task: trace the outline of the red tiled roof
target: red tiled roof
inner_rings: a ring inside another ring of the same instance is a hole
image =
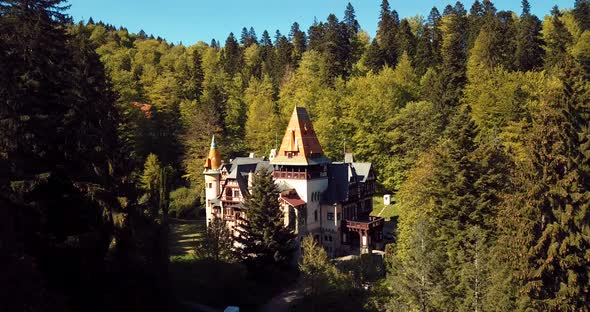
[[[282,195],[280,199],[284,200],[286,203],[294,207],[300,206],[306,204],[306,202],[301,199],[297,196],[289,197],[284,197]]]

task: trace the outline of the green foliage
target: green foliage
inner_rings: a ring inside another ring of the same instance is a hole
[[[71,25],[59,1],[0,1],[0,181],[1,228],[8,244],[0,244],[1,254],[10,254],[14,265],[27,279],[23,289],[55,285],[75,309],[93,294],[85,287],[108,269],[129,277],[129,266],[144,271],[157,282],[165,279],[167,252],[163,245],[168,188],[174,185],[169,208],[175,217],[195,208],[203,190],[202,168],[212,134],[217,136],[223,159],[231,159],[251,151],[264,156],[277,145],[294,106],[306,106],[326,155],[335,161],[341,160],[344,148],[354,152],[356,160],[373,162],[381,190],[394,194],[397,201],[392,210],[399,214],[398,245],[388,253],[390,278],[379,287],[378,309],[405,310],[547,310],[584,309],[587,305],[587,240],[587,109],[589,66],[588,1],[576,0],[572,11],[554,9],[543,22],[531,13],[529,1],[522,1],[522,14],[496,10],[492,1],[475,1],[468,16],[461,2],[445,8],[443,17],[435,7],[424,21],[420,16],[401,20],[388,1],[382,1],[377,34],[373,40],[359,27],[352,4],[347,6],[342,22],[332,14],[311,26],[306,35],[295,22],[288,35],[263,33],[259,43],[253,28],[243,29],[240,43],[231,33],[222,48],[217,41],[186,46],[99,22]],[[288,261],[290,234],[284,231],[271,177],[254,190],[248,202],[253,221],[244,224],[245,262],[276,277]],[[327,294],[310,305],[323,309],[359,310],[365,294],[356,287],[365,280],[361,262],[352,264],[353,278],[335,271],[318,250],[308,268],[324,268],[333,275],[318,275],[319,289]],[[214,268],[203,274],[219,293],[225,286],[242,293],[255,286],[239,265],[227,268],[214,261],[201,261],[198,266]],[[146,288],[117,283],[103,304],[108,309],[124,287],[139,297]],[[143,191],[153,213],[141,214],[137,202]],[[228,301],[207,291],[204,282],[198,288],[217,305]],[[261,300],[245,294],[237,302],[253,306]],[[240,285],[214,280],[225,269],[237,278],[223,277]],[[176,168],[192,185],[188,189],[168,168]],[[32,299],[38,305],[51,300],[40,295]],[[359,299],[342,308],[342,297]],[[43,280],[37,284],[30,282],[38,272]]]
[[[180,187],[170,192],[170,196],[169,213],[171,217],[175,217],[184,219],[188,219],[195,218],[198,214],[200,203],[200,195],[196,189],[184,187]]]
[[[224,221],[215,215],[209,222],[206,231],[201,239],[198,243],[195,249],[195,253],[199,258],[206,259],[211,259],[215,261],[231,262],[235,260],[235,257],[233,252],[234,238],[232,234]]]
[[[276,104],[273,100],[273,94],[272,83],[269,77],[265,76],[263,80],[252,79],[248,87],[245,91],[244,100],[248,108],[246,125],[245,129],[247,142],[253,152],[260,156],[264,155],[268,155],[271,149],[277,147],[277,140],[281,138],[283,131],[279,129],[280,122]]]
[[[419,155],[427,150],[437,142],[443,129],[442,122],[442,117],[431,102],[410,102],[396,114],[387,122],[389,130],[386,136],[387,140],[391,143],[390,157],[384,166],[384,172],[389,172],[393,174],[381,174],[383,177],[382,183],[388,189],[397,191],[407,178],[408,172],[415,164]]]
[[[507,199],[507,204],[503,206],[502,239],[497,248],[508,253],[506,261],[519,295],[516,302],[522,307],[529,306],[535,309],[560,310],[572,308],[582,309],[588,305],[588,265],[585,251],[589,243],[586,222],[590,218],[586,208],[588,204],[587,179],[588,174],[587,149],[586,105],[589,95],[588,82],[583,79],[579,69],[569,62],[560,77],[563,84],[555,87],[544,97],[539,110],[535,112],[531,130],[525,137],[525,145],[530,157],[527,161],[519,163],[513,176],[516,189]],[[517,260],[512,257],[516,254],[520,255]]]
[[[571,35],[566,28],[564,23],[562,20],[562,15],[557,6],[554,6],[551,13],[551,17],[547,17],[543,29],[543,35],[546,43],[545,52],[545,68],[550,70],[554,68],[563,66],[565,58],[566,60],[567,49],[571,41]]]
[[[294,234],[284,225],[284,215],[278,203],[279,194],[271,172],[267,168],[262,168],[255,173],[252,184],[252,188],[244,203],[246,218],[241,220],[238,230],[239,236],[235,239],[241,246],[238,251],[241,259],[255,272],[268,272],[278,268],[287,268],[292,259],[294,248]]]
[[[306,298],[302,301],[304,306],[300,307],[301,311],[306,310],[317,311],[358,311],[361,293],[355,288],[351,277],[343,273],[333,264],[329,260],[325,251],[310,234],[303,238],[301,245],[303,255],[301,261],[299,268],[302,275],[302,286],[304,287]],[[351,298],[344,303],[341,298]]]

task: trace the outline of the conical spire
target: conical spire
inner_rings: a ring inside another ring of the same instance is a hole
[[[298,165],[308,165],[324,163],[330,162],[323,154],[323,150],[319,142],[308,114],[304,107],[295,107],[281,144],[279,151],[276,157],[272,160],[271,164]]]
[[[205,169],[218,170],[221,164],[221,157],[219,152],[217,148],[217,145],[215,141],[215,136],[213,135],[210,147],[210,150],[207,158],[204,165]]]

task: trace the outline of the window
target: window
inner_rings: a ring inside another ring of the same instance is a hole
[[[212,183],[208,183],[208,188],[212,188]]]
[[[314,221],[316,221],[317,223],[318,219],[318,212],[316,209],[314,212]]]
[[[330,212],[328,212],[327,215],[327,220],[329,221],[333,221],[334,219],[334,213]]]
[[[240,194],[239,190],[234,190],[233,193],[233,197],[239,197],[240,195]]]

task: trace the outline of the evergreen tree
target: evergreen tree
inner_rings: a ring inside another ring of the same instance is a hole
[[[249,35],[248,30],[245,26],[244,28],[243,26],[240,39],[240,44],[244,45],[242,46],[247,46],[247,45],[249,42]]]
[[[292,59],[295,64],[298,64],[302,56],[306,49],[306,39],[305,32],[301,31],[297,22],[292,25],[289,35],[289,39],[293,47],[292,54]]]
[[[555,67],[562,67],[566,58],[568,45],[571,41],[571,37],[562,20],[562,14],[557,6],[554,6],[551,12],[551,17],[550,22],[553,28],[549,33],[544,34],[546,45],[545,56],[544,60],[546,69],[552,69]]]
[[[250,27],[248,34],[248,35],[250,42],[248,43],[252,44],[256,44],[258,41],[256,33],[253,27]]]
[[[419,217],[413,225],[411,238],[407,246],[408,251],[401,260],[396,254],[387,257],[389,270],[388,281],[393,289],[394,296],[388,304],[392,310],[410,310],[414,308],[420,311],[426,311],[437,310],[442,300],[442,270],[443,272],[440,250],[436,246],[433,225],[428,222],[424,217]]]
[[[582,32],[585,31],[590,30],[590,0],[576,0],[574,4],[574,11],[573,9],[574,16]]]
[[[265,168],[260,168],[254,175],[251,189],[244,203],[245,209],[245,219],[241,219],[241,224],[237,231],[239,235],[236,239],[241,246],[240,254],[243,261],[256,271],[266,271],[287,266],[291,260],[294,249],[293,243],[294,235],[284,224],[284,215],[278,201],[279,194],[271,171]]]
[[[376,36],[378,45],[382,51],[381,54],[383,58],[382,63],[393,68],[397,64],[399,52],[396,40],[398,29],[398,25],[392,12],[391,12],[388,0],[382,0],[381,7],[380,18],[378,24],[377,34]]]
[[[382,69],[385,64],[384,62],[383,51],[380,47],[377,40],[373,39],[366,52],[364,58],[364,65],[370,70],[374,73],[378,73]]]
[[[414,58],[415,67],[418,74],[422,75],[430,68],[440,65],[441,61],[440,49],[442,41],[440,27],[440,15],[436,7],[433,7],[425,24],[422,29],[422,33],[418,36],[416,46],[416,54]]]
[[[511,16],[508,12],[501,12],[496,16],[487,16],[475,43],[473,48],[470,52],[470,62],[474,62],[489,70],[499,66],[509,70],[512,69],[514,62],[514,52],[516,45],[513,37],[515,36],[515,26]]]
[[[501,245],[507,254],[512,279],[518,287],[518,303],[522,308],[528,307],[538,310],[585,310],[590,302],[589,289],[589,265],[587,255],[590,242],[587,224],[590,218],[587,207],[590,199],[588,191],[588,138],[586,121],[587,115],[587,103],[590,96],[590,88],[578,69],[566,60],[566,69],[559,75],[564,85],[552,90],[533,117],[532,127],[525,139],[530,158],[517,167],[514,176],[516,191],[508,197],[503,211]]]
[[[241,70],[243,63],[243,57],[242,52],[238,43],[235,38],[233,33],[230,33],[225,43],[221,57],[221,63],[224,69],[228,76],[233,78],[233,76]]]
[[[131,288],[125,281],[130,274],[129,263],[147,270],[157,269],[134,259],[134,237],[129,227],[134,216],[134,206],[122,207],[117,199],[130,195],[121,185],[128,172],[127,159],[119,150],[117,127],[120,120],[114,105],[115,99],[104,68],[89,38],[89,33],[69,23],[70,18],[63,13],[67,7],[57,0],[18,1],[0,1],[0,72],[0,173],[0,201],[5,219],[1,226],[15,241],[7,244],[9,253],[5,254],[4,236],[2,244],[3,282],[7,272],[15,271],[19,277],[14,297],[4,295],[0,309],[13,310],[81,310],[85,308],[115,310],[113,299],[118,298],[117,308],[143,309],[147,306],[162,308],[155,295],[140,303],[126,299],[145,295],[146,286]],[[34,296],[18,303],[23,295],[20,290]],[[100,294],[95,291],[99,279],[103,290]],[[167,258],[154,259],[151,255],[143,259],[156,262]],[[109,271],[120,271],[116,278],[110,276]],[[30,284],[28,278],[37,280],[36,284]],[[154,279],[152,285],[161,282]]]
[[[308,46],[309,50],[312,50],[321,51],[323,43],[323,39],[325,31],[325,28],[323,23],[322,22],[318,23],[314,17],[314,22],[310,27],[307,32],[308,36]]]
[[[203,88],[204,74],[202,66],[202,59],[198,49],[194,49],[192,53],[192,65],[189,69],[189,75],[188,82],[186,86],[185,95],[184,97],[189,100],[199,100],[203,92]]]
[[[515,63],[515,69],[522,71],[530,71],[541,67],[543,58],[543,43],[541,35],[541,21],[534,15],[530,15],[530,5],[528,0],[523,0],[521,18],[517,28]]]
[[[344,14],[343,22],[346,25],[349,32],[356,35],[359,31],[360,30],[360,26],[358,20],[357,21],[356,16],[354,8],[350,2],[349,2],[346,7]]]
[[[471,7],[468,19],[469,27],[468,43],[467,46],[469,50],[473,47],[478,36],[484,21],[484,10],[483,6],[479,0],[476,0]]]
[[[413,33],[410,25],[407,19],[403,19],[400,24],[399,29],[397,36],[397,41],[399,45],[399,49],[398,50],[401,55],[405,53],[413,60],[416,53],[416,39]]]
[[[466,33],[467,23],[465,15],[461,13],[461,8],[459,5],[458,10],[454,7],[451,12],[443,21],[443,38],[441,50],[442,62],[438,79],[434,88],[438,94],[437,99],[437,103],[440,107],[457,106],[462,93],[462,89],[466,82],[466,62],[467,50],[466,52],[467,42]]]

